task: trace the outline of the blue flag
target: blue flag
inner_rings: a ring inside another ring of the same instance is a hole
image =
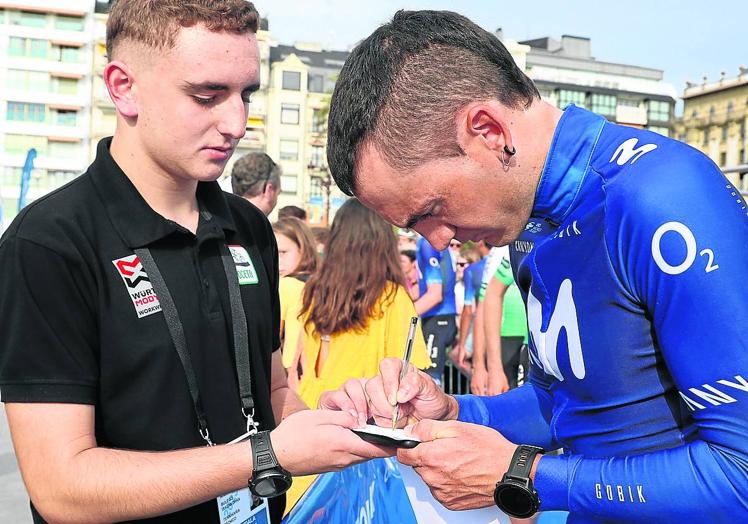
[[[31,173],[33,169],[33,164],[36,157],[37,153],[35,148],[30,148],[27,154],[24,166],[22,171],[20,183],[20,191],[18,203],[18,212],[20,212],[26,204],[26,197],[30,181]]]
[[[324,474],[320,476],[284,519],[282,524],[393,524],[418,524],[406,491],[402,477],[395,461],[391,458],[368,461],[337,472]]]

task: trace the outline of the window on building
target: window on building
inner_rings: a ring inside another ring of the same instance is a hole
[[[50,156],[61,158],[74,158],[80,155],[81,149],[80,143],[76,142],[49,141],[48,154]]]
[[[296,193],[298,188],[298,175],[284,174],[280,176],[281,180],[281,193]]]
[[[293,161],[298,161],[299,145],[298,140],[292,139],[280,139],[280,160]]]
[[[312,116],[311,131],[315,133],[321,133],[325,131],[326,123],[326,113],[319,109],[314,109]]]
[[[729,101],[727,107],[726,113],[727,119],[730,119],[732,117],[733,113],[734,106],[732,101]]]
[[[618,101],[618,105],[625,107],[629,107],[638,108],[640,107],[640,100],[629,98],[619,98]]]
[[[726,125],[721,128],[721,139],[723,142],[727,140],[728,136],[728,129],[727,125]]]
[[[709,129],[706,129],[703,134],[703,137],[702,146],[707,146],[709,142],[710,138],[710,134]]]
[[[57,109],[54,113],[53,121],[55,125],[70,126],[74,126],[77,124],[77,120],[78,112],[74,110],[67,110]]]
[[[57,15],[55,19],[55,28],[57,29],[71,31],[84,31],[84,19],[81,17],[61,15]]]
[[[317,168],[322,167],[324,163],[324,147],[314,145],[311,149],[310,164]]]
[[[538,88],[539,93],[541,97],[547,100],[551,99],[553,94],[553,90],[546,88]]]
[[[45,40],[35,39],[31,39],[30,46],[30,55],[26,54],[34,58],[38,58],[47,59],[49,56],[49,43]]]
[[[6,119],[9,121],[44,122],[46,118],[46,106],[43,104],[12,102],[7,102]]]
[[[54,92],[59,94],[76,95],[78,92],[78,80],[74,78],[55,77],[52,82]]]
[[[28,71],[22,70],[8,69],[6,79],[6,85],[7,89],[35,92],[47,92],[49,85],[49,75],[44,72]]]
[[[695,109],[694,109],[691,114],[691,118],[694,119],[698,118],[698,111]]]
[[[62,46],[54,46],[52,50],[52,59],[62,62],[67,63],[76,63],[80,62],[81,55],[79,47],[69,46]]]
[[[297,104],[281,104],[281,124],[299,125],[299,118],[300,106]]]
[[[8,52],[9,56],[19,57],[40,58],[47,58],[49,45],[47,40],[36,39],[16,37],[10,37]]]
[[[294,90],[299,91],[301,88],[301,73],[292,71],[282,71],[282,89],[287,90]]]
[[[719,164],[717,164],[721,167],[725,167],[726,165],[726,152],[721,152],[719,155]]]
[[[669,122],[670,118],[670,106],[668,102],[656,100],[648,100],[648,113],[647,117],[649,121]]]
[[[741,139],[745,139],[746,137],[746,128],[745,121],[742,121],[740,127],[740,135]]]
[[[711,123],[714,121],[716,110],[714,106],[711,106],[709,110],[709,114],[708,118],[709,118],[708,122]]]
[[[323,93],[324,91],[324,75],[320,74],[308,74],[308,89],[310,92]]]
[[[46,154],[48,145],[48,141],[46,137],[42,136],[7,134],[5,136],[5,149],[8,153],[17,154],[26,154],[29,149],[35,148],[40,155]]]
[[[71,181],[79,176],[80,173],[76,171],[58,170],[48,170],[47,177],[49,186],[54,188],[59,187]]]
[[[46,14],[27,11],[10,11],[10,23],[13,25],[18,25],[28,27],[44,28],[47,25]]]
[[[615,117],[617,102],[616,96],[612,95],[606,95],[593,93],[591,96],[591,101],[592,105],[591,110],[604,116]]]
[[[558,90],[558,108],[565,109],[568,105],[574,104],[580,107],[586,107],[586,93],[581,91],[562,89]]]
[[[318,177],[310,177],[310,188],[309,192],[311,197],[322,197],[323,193],[323,188],[321,183],[321,179]]]

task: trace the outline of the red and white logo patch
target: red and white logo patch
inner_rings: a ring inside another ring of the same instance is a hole
[[[151,283],[137,255],[132,255],[111,261],[126,285],[127,291],[130,296],[139,319],[149,315],[161,311],[160,303]]]

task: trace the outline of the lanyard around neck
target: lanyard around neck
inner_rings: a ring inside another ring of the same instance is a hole
[[[148,247],[134,249],[153,286],[161,306],[171,339],[183,366],[198,423],[201,436],[211,445],[206,416],[200,394],[197,378],[187,346],[183,326],[172,296]],[[243,414],[247,420],[247,432],[257,431],[257,424],[254,420],[254,403],[252,395],[247,321],[241,298],[238,278],[234,261],[225,243],[220,243],[222,264],[226,275],[231,309],[235,362]]]

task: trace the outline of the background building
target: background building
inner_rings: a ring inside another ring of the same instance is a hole
[[[688,82],[683,94],[684,105],[683,118],[677,123],[677,137],[708,155],[743,193],[748,193],[748,138],[746,129],[748,125],[748,68],[740,67],[736,78],[727,78],[724,72],[718,81],[709,83],[705,76],[701,85]]]
[[[37,155],[28,193],[28,202],[71,180],[87,167],[88,161],[92,74],[92,43],[94,0],[26,0],[22,2],[8,2],[0,0],[0,124],[0,189],[6,223],[17,211],[21,171],[29,148],[35,148]]]
[[[526,72],[535,82],[543,98],[562,109],[572,103],[602,115],[611,121],[639,128],[646,128],[668,136],[672,135],[674,109],[677,93],[673,86],[663,81],[663,71],[639,66],[599,61],[592,56],[590,39],[582,37],[565,35],[559,40],[547,37],[519,42],[530,47],[526,60]]]
[[[17,0],[13,3],[0,0],[0,80],[5,88],[0,91],[0,140],[4,144],[0,164],[0,181],[6,225],[17,210],[20,174],[28,148],[35,147],[38,151],[28,202],[78,176],[93,159],[98,141],[114,132],[115,110],[101,76],[107,62],[105,39],[109,0]],[[319,44],[299,43],[284,46],[273,40],[267,19],[262,20],[257,36],[261,63],[261,85],[250,103],[246,132],[224,173],[221,186],[230,191],[230,174],[234,162],[249,151],[265,151],[284,168],[278,208],[291,203],[306,208],[312,223],[326,223],[346,198],[331,181],[326,161],[326,126],[331,92],[349,52],[323,49]],[[591,56],[591,44],[588,38],[564,36],[559,41],[548,37],[522,42],[504,39],[500,29],[497,33],[517,62],[534,80],[544,98],[562,109],[571,102],[599,113],[616,122],[671,134],[675,89],[663,82],[661,70],[598,61]]]

